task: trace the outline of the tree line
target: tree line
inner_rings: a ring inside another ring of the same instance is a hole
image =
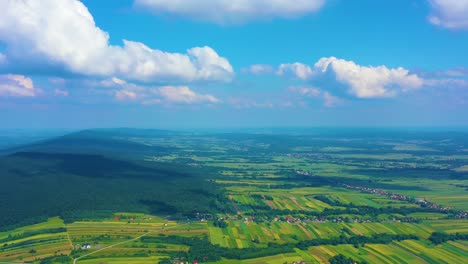
[[[415,240],[420,239],[414,235],[379,234],[371,236],[352,236],[348,237],[344,235],[337,237],[326,239],[315,239],[302,241],[295,243],[268,243],[266,247],[234,248],[225,248],[218,245],[211,244],[209,240],[205,238],[193,238],[177,236],[167,236],[161,235],[157,237],[146,236],[141,238],[141,241],[147,243],[163,243],[190,246],[190,251],[170,252],[165,252],[173,258],[178,258],[190,261],[196,260],[211,261],[218,261],[222,258],[243,260],[262,257],[294,252],[294,248],[298,248],[304,250],[312,246],[328,245],[351,244],[357,247],[362,246],[368,243],[375,244],[388,244],[394,241],[398,241],[411,239]],[[168,263],[168,258],[159,263]]]
[[[429,240],[434,244],[441,244],[448,241],[461,240],[468,240],[468,234],[463,234],[457,233],[453,234],[449,234],[441,232],[433,232],[429,238]]]

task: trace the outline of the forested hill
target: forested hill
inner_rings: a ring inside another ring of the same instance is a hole
[[[161,154],[170,150],[164,147],[155,147],[118,138],[115,134],[106,137],[102,134],[85,131],[22,147],[15,152],[9,150],[10,154],[0,157],[0,193],[1,197],[0,210],[0,230],[14,226],[38,221],[46,217],[59,215],[68,221],[84,218],[97,218],[119,211],[146,212],[164,216],[173,216],[190,215],[196,212],[209,212],[222,209],[215,206],[223,203],[216,202],[217,197],[222,197],[214,184],[210,180],[210,172],[185,166],[143,160],[143,153]],[[134,156],[139,158],[127,158]]]
[[[169,153],[171,148],[147,144],[133,140],[135,138],[158,138],[165,137],[178,133],[164,130],[146,129],[136,129],[124,128],[122,129],[99,129],[85,130],[67,134],[62,136],[44,140],[30,144],[4,150],[0,153],[5,155],[20,152],[39,152],[72,153],[101,154],[113,156],[123,156],[130,159],[156,153]]]

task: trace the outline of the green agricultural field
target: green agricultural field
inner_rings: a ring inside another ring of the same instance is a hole
[[[0,261],[20,261],[29,262],[34,260],[61,254],[68,255],[72,249],[72,243],[66,229],[65,225],[61,219],[56,217],[50,219],[46,222],[19,228],[9,231],[0,233],[0,241],[2,246],[0,248]]]
[[[210,241],[214,244],[226,247],[239,248],[243,248],[247,246],[265,245],[272,242],[277,243],[284,243],[323,238],[337,237],[344,233],[344,229],[349,230],[344,234],[359,236],[369,236],[377,234],[395,234],[415,235],[422,238],[428,238],[432,232],[439,231],[445,231],[449,233],[453,233],[457,232],[468,233],[467,226],[457,221],[452,222],[453,226],[449,229],[441,229],[437,224],[429,223],[414,224],[410,223],[337,223],[330,222],[322,223],[290,223],[278,221],[271,223],[262,223],[258,224],[253,222],[239,221],[228,221],[229,226],[225,228],[209,227],[209,233]]]
[[[308,250],[309,255],[314,259],[309,263],[328,263],[328,258],[339,253],[359,261],[367,261],[370,263],[393,263],[397,264],[404,263],[464,263],[468,257],[467,248],[467,243],[450,242],[442,246],[437,247],[417,241],[408,240],[401,242],[394,243],[387,245],[367,245],[361,248],[356,249],[355,247],[349,245],[331,246],[325,246],[313,247]]]
[[[468,176],[462,168],[467,166],[466,157],[458,149],[466,148],[464,141],[455,137],[449,145],[430,134],[424,141],[403,136],[399,140],[381,137],[365,141],[358,137],[323,137],[300,135],[224,134],[148,134],[133,131],[130,135],[89,131],[40,145],[0,160],[4,172],[12,181],[10,188],[2,188],[10,193],[23,188],[25,182],[47,182],[45,189],[34,189],[34,194],[46,215],[33,215],[38,211],[14,200],[18,207],[2,207],[7,214],[0,215],[6,224],[0,230],[0,262],[71,263],[75,259],[77,264],[126,263],[165,263],[178,259],[210,263],[281,264],[301,260],[311,263],[328,263],[331,257],[341,254],[354,260],[376,263],[463,263],[467,258],[468,221],[464,213],[468,208]],[[89,146],[81,146],[74,141],[83,142],[83,138],[106,141],[102,148],[93,145],[91,149],[103,156],[89,155]],[[39,150],[52,149],[49,144],[58,150],[68,149],[81,154],[43,154]],[[69,179],[54,193],[52,179]],[[433,244],[434,232],[445,239],[439,244]],[[81,164],[93,165],[95,170],[85,170]],[[55,210],[66,205],[70,207],[65,213]],[[53,193],[60,198],[50,199],[46,194]],[[76,198],[66,197],[68,192],[75,194]],[[55,172],[44,178],[51,171]]]
[[[85,264],[100,264],[104,263],[121,264],[143,264],[154,263],[158,263],[159,260],[163,258],[163,257],[154,256],[152,257],[118,257],[108,258],[104,257],[100,258],[86,260],[80,261],[80,263]]]

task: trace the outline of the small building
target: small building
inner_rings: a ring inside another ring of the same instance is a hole
[[[81,247],[81,249],[91,249],[91,244],[85,243],[87,244],[82,244]]]
[[[415,203],[420,204],[425,204],[428,202],[423,198],[416,198],[415,201]]]

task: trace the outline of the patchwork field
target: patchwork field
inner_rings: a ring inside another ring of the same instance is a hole
[[[2,261],[10,261],[15,262],[19,261],[26,262],[31,262],[35,260],[62,254],[69,255],[73,247],[65,225],[61,219],[57,218],[52,218],[46,222],[29,226],[22,227],[8,232],[0,232],[0,259]]]
[[[178,261],[208,263],[282,264],[302,260],[308,263],[329,263],[333,257],[349,258],[358,263],[466,263],[468,259],[468,177],[466,173],[468,141],[456,134],[426,134],[423,141],[419,135],[406,134],[374,136],[366,135],[268,134],[217,134],[189,133],[148,135],[143,132],[127,136],[123,132],[114,137],[112,133],[99,134],[96,140],[119,140],[107,144],[105,154],[111,152],[126,161],[84,155],[86,149],[75,141],[56,144],[53,149],[71,149],[81,155],[60,154],[54,156],[28,152],[3,160],[4,172],[20,186],[29,179],[39,184],[53,176],[62,184],[74,182],[67,190],[82,200],[44,199],[41,204],[50,215],[32,220],[11,213],[39,209],[17,202],[18,208],[4,207],[5,214],[0,216],[11,224],[0,231],[0,262],[111,264],[174,263]],[[73,210],[51,214],[58,206],[72,206]],[[96,166],[95,170],[84,170],[82,164]],[[19,224],[23,220],[36,222],[44,220],[36,224]],[[86,132],[85,140],[93,136],[93,132]],[[91,194],[74,189],[78,185]],[[92,209],[102,202],[102,210]],[[102,185],[111,188],[108,192],[102,190]],[[100,149],[92,145],[92,153]],[[56,197],[66,197],[63,192]]]
[[[377,234],[398,234],[415,235],[426,240],[433,232],[462,233],[468,233],[468,226],[466,220],[445,220],[443,221],[425,221],[421,223],[352,223],[315,222],[305,223],[289,223],[284,221],[280,221],[269,223],[259,223],[244,221],[226,221],[230,224],[225,228],[209,227],[209,236],[212,243],[225,247],[234,248],[244,248],[272,242],[275,243],[284,243],[295,242],[303,240],[337,237],[343,234],[350,236],[369,236]]]
[[[330,246],[325,246],[313,247],[308,250],[309,255],[312,256],[311,263],[328,263],[327,259],[333,255],[340,254],[350,257],[359,261],[365,260],[371,263],[393,263],[397,264],[404,263],[464,263],[468,257],[468,244],[464,242],[449,242],[441,246],[434,246],[423,242],[409,240],[401,242],[393,243],[387,245],[367,245],[358,249],[350,245]]]

